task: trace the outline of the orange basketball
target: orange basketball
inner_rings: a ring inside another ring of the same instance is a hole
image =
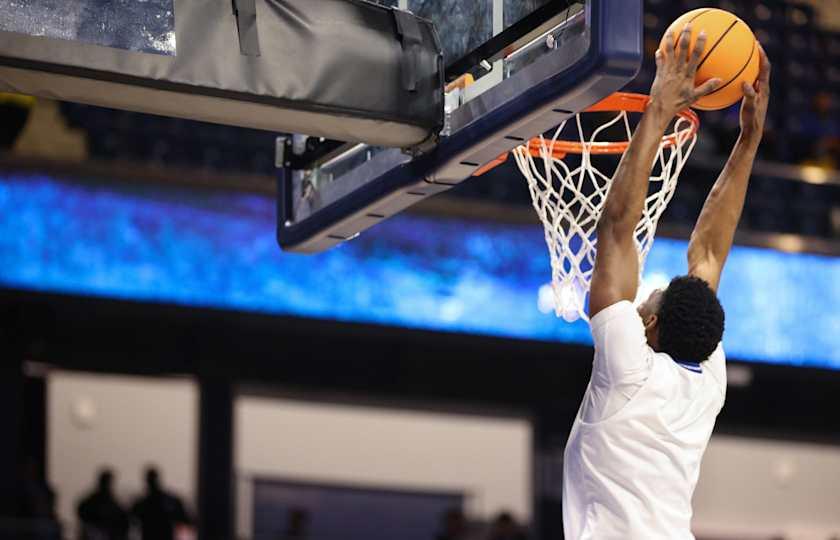
[[[679,36],[686,24],[691,23],[691,48],[695,44],[697,36],[701,30],[705,30],[707,37],[706,46],[695,77],[695,82],[698,86],[709,79],[716,77],[721,79],[721,84],[715,91],[696,102],[692,107],[703,110],[715,110],[725,108],[735,103],[743,97],[741,82],[754,83],[759,73],[760,59],[757,40],[748,25],[732,13],[717,8],[700,8],[686,13],[674,21],[667,30],[660,44],[660,48],[664,48],[664,40],[668,33],[673,33],[676,45],[679,40]]]

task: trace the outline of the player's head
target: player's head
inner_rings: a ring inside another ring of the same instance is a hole
[[[691,276],[680,276],[673,279],[667,288],[654,291],[637,309],[644,323],[648,342],[655,351],[668,353],[673,359],[698,362],[705,361],[715,349],[722,338],[724,327],[724,311],[715,293],[704,280]]]

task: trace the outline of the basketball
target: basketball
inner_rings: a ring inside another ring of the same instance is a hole
[[[675,44],[678,44],[680,33],[687,24],[691,23],[691,48],[693,48],[699,32],[705,30],[707,37],[706,46],[695,77],[695,83],[699,85],[714,77],[721,79],[721,85],[713,92],[703,97],[692,106],[701,110],[715,110],[726,108],[743,98],[742,81],[753,85],[759,73],[760,57],[758,50],[758,43],[752,31],[746,23],[735,15],[725,10],[713,8],[700,8],[686,13],[678,18],[668,27],[660,43],[660,48],[664,48],[665,37],[670,33],[674,34]]]

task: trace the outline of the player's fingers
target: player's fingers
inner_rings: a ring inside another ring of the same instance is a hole
[[[666,34],[664,43],[665,45],[663,52],[663,56],[671,55],[674,50],[675,46],[675,39],[674,32],[668,31]]]
[[[760,66],[758,80],[762,89],[769,87],[769,80],[772,67],[768,57],[762,46],[759,43],[760,62]]]
[[[742,85],[742,91],[746,100],[751,101],[755,99],[757,94],[755,88],[751,85],[745,81],[741,83]]]
[[[693,95],[695,100],[700,98],[713,92],[719,87],[722,81],[718,78],[713,78],[706,81],[702,84],[694,89]]]
[[[705,49],[707,39],[707,35],[704,30],[699,32],[698,36],[691,54],[690,61],[690,68],[695,72],[701,60],[703,53]]]
[[[688,54],[690,42],[691,34],[691,28],[690,24],[686,24],[681,33],[679,39],[678,47],[677,52],[677,58],[684,61],[688,58]]]
[[[659,49],[658,48],[655,52],[655,61],[657,68],[661,67],[663,59],[663,52]]]

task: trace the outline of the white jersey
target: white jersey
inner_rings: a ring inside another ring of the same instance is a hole
[[[654,352],[647,344],[641,319],[631,302],[621,301],[599,312],[590,320],[595,352],[592,375],[565,450],[563,486],[563,517],[566,540],[673,540],[694,539],[690,527],[692,513],[691,500],[699,474],[700,463],[725,398],[726,378],[724,353],[721,346],[702,364],[675,361],[666,354]]]

